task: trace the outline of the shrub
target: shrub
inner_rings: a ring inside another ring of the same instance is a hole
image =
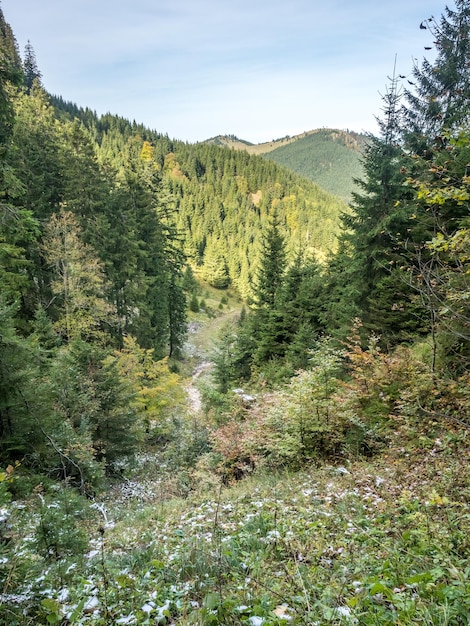
[[[53,561],[58,561],[71,556],[77,556],[83,554],[88,544],[88,538],[81,524],[88,506],[85,499],[73,490],[68,488],[62,490],[54,497],[42,497],[42,503],[39,521],[36,531],[36,545],[38,552],[48,560]]]

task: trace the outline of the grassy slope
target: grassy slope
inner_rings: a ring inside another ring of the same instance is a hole
[[[222,487],[197,470],[185,478],[193,487],[182,499],[183,477],[161,471],[158,457],[142,457],[140,472],[111,491],[102,505],[107,522],[99,533],[99,518],[91,527],[90,553],[82,563],[69,570],[77,558],[64,560],[61,577],[52,578],[53,567],[38,568],[38,559],[31,554],[31,565],[20,590],[31,589],[54,601],[58,616],[79,610],[75,624],[265,624],[398,624],[465,625],[470,607],[468,554],[469,530],[467,445],[422,436],[421,447],[394,447],[372,461],[353,461],[340,466],[311,467],[294,474],[261,473],[230,487]],[[17,621],[9,616],[7,624],[35,624],[47,622],[22,617]],[[31,544],[24,533],[19,544],[23,557],[31,551]],[[30,525],[32,504],[29,513],[18,512]]]
[[[131,573],[148,593],[158,588],[158,606],[167,606],[177,624],[237,624],[248,623],[281,624],[286,616],[294,624],[464,624],[470,605],[467,561],[469,517],[464,504],[469,494],[461,491],[469,470],[462,459],[452,457],[452,450],[428,439],[426,447],[410,452],[395,449],[371,462],[353,462],[344,467],[325,467],[288,475],[263,474],[218,492],[214,484],[207,492],[199,479],[199,489],[186,500],[175,499],[164,502],[158,497],[139,504],[139,498],[130,499],[113,513],[119,521],[108,535],[107,549],[114,557],[117,570],[133,562]],[[138,615],[139,601],[125,607]],[[147,592],[140,592],[140,603]]]
[[[4,574],[0,624],[16,625],[59,623],[66,614],[70,624],[182,624],[273,625],[277,624],[450,625],[467,624],[470,607],[470,512],[469,432],[448,422],[417,423],[398,416],[390,426],[389,445],[373,458],[344,458],[331,465],[311,465],[296,473],[274,473],[266,467],[238,483],[226,485],[201,462],[191,469],[177,469],[178,451],[142,454],[137,466],[103,495],[96,508],[90,509],[85,525],[88,538],[84,553],[72,550],[59,561],[43,560],[36,549],[46,511],[41,501],[50,497],[40,485],[22,505],[12,507],[9,519],[15,552],[0,559],[0,572]],[[208,288],[201,294],[217,316],[210,319],[200,312],[192,317],[198,329],[193,341],[199,358],[206,359],[215,330],[223,320],[237,313],[239,305],[233,298],[219,310],[219,292]],[[186,439],[180,443],[181,457],[202,426],[201,417],[189,415]]]

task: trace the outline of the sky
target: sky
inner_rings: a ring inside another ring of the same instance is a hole
[[[171,138],[191,142],[201,141],[222,134],[231,134],[253,143],[260,143],[322,127],[377,133],[376,116],[380,117],[383,95],[390,83],[396,59],[396,73],[406,75],[430,53],[423,48],[432,44],[431,32],[419,28],[421,21],[432,16],[440,18],[447,6],[454,8],[454,2],[436,0],[209,0],[6,0],[1,0],[1,8],[14,33],[22,56],[27,42],[33,46],[44,87],[50,93],[102,114],[109,112],[140,123]]]

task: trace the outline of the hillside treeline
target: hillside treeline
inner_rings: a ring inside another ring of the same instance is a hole
[[[233,286],[243,298],[249,297],[261,247],[261,232],[273,214],[277,214],[291,254],[297,248],[322,260],[335,246],[340,212],[345,209],[344,202],[304,178],[259,157],[207,143],[187,144],[161,135],[142,126],[111,115],[98,117],[88,110],[83,110],[56,97],[51,100],[59,114],[69,119],[79,119],[89,132],[100,164],[117,170],[126,168],[129,161],[129,151],[139,154],[156,168],[172,201],[176,226],[184,240],[184,251],[189,262],[198,274],[210,284],[218,288]]]
[[[346,131],[327,129],[321,129],[301,137],[294,142],[279,147],[266,153],[265,157],[298,173],[308,179],[313,181],[322,188],[342,198],[348,203],[351,199],[351,194],[354,189],[354,180],[362,177],[363,173],[360,156],[366,145],[366,136]]]
[[[395,417],[404,413],[423,420],[447,420],[448,426],[458,420],[464,430],[468,427],[468,378],[470,351],[469,267],[470,231],[470,132],[468,115],[470,96],[470,9],[467,2],[457,1],[455,11],[448,9],[439,21],[431,17],[420,24],[435,52],[435,61],[413,66],[409,76],[393,76],[383,99],[382,117],[378,118],[380,134],[369,138],[362,159],[365,174],[357,181],[349,211],[342,213],[338,247],[322,265],[309,257],[288,258],[286,240],[275,217],[263,231],[261,261],[254,278],[252,306],[237,323],[224,330],[216,354],[215,378],[221,397],[208,394],[208,403],[223,424],[231,410],[236,417],[219,431],[218,446],[229,466],[246,465],[246,459],[272,459],[283,444],[290,463],[345,451],[352,437],[364,451],[375,448],[368,435],[391,428]],[[268,417],[256,410],[245,415],[242,429],[237,410],[227,408],[225,392],[242,384],[275,390],[284,383],[289,385],[286,397],[278,400],[279,411],[267,409]],[[238,433],[237,453],[228,452],[228,442]]]
[[[363,155],[364,176],[358,181],[350,208],[308,181],[260,157],[207,144],[187,145],[113,115],[100,116],[44,92],[31,45],[21,60],[11,28],[2,22],[2,206],[1,237],[2,306],[2,387],[0,416],[3,462],[24,457],[41,466],[51,448],[58,457],[52,462],[58,474],[84,478],[80,454],[103,469],[115,458],[138,447],[152,429],[166,430],[158,421],[176,383],[174,362],[181,355],[186,329],[187,301],[195,289],[194,274],[220,290],[232,285],[248,305],[238,324],[224,333],[216,357],[216,383],[223,394],[240,381],[272,385],[286,381],[297,371],[311,368],[314,353],[326,341],[339,348],[356,332],[363,350],[374,336],[380,349],[390,354],[402,345],[413,349],[431,375],[462,384],[468,369],[468,164],[470,160],[468,117],[469,76],[468,7],[459,1],[456,10],[422,24],[436,43],[436,60],[413,68],[405,89],[402,77],[392,78],[384,99],[379,136],[370,137]],[[157,370],[162,384],[158,392],[149,392]]]
[[[2,16],[0,21],[2,65],[1,84],[1,211],[0,234],[1,329],[0,429],[1,463],[17,460],[61,477],[80,481],[81,489],[123,454],[131,454],[147,437],[174,396],[176,359],[180,358],[186,331],[187,300],[195,286],[194,274],[216,288],[234,287],[243,298],[251,297],[253,277],[261,251],[261,231],[272,215],[277,215],[290,250],[301,249],[321,259],[336,245],[335,233],[343,203],[306,180],[260,158],[207,145],[188,145],[111,114],[102,116],[46,93],[32,47],[29,43],[21,60],[13,32]]]

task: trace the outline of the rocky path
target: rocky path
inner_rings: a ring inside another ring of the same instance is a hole
[[[188,329],[188,338],[185,348],[185,352],[195,361],[195,365],[190,377],[187,381],[185,388],[188,398],[188,412],[191,414],[198,414],[201,410],[201,396],[198,386],[199,379],[209,374],[213,364],[210,360],[210,353],[214,346],[214,342],[222,326],[238,317],[240,313],[240,309],[236,308],[232,308],[213,318],[208,319],[201,322],[190,322]]]
[[[201,394],[196,384],[200,376],[206,373],[208,373],[212,366],[211,361],[202,361],[195,369],[186,387],[186,390],[188,398],[188,409],[191,414],[198,414],[201,410]]]

